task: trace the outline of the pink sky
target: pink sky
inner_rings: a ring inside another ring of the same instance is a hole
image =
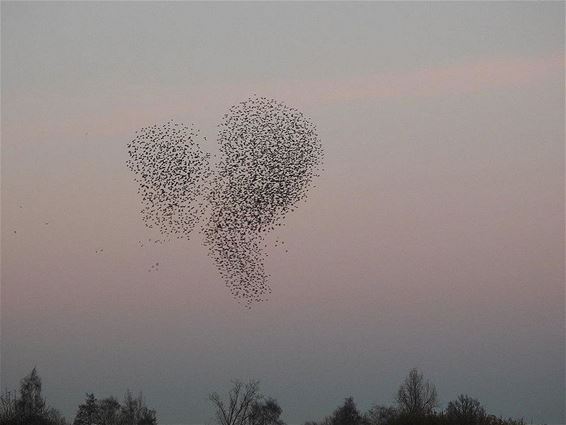
[[[71,416],[86,391],[102,396],[141,389],[166,423],[204,423],[210,416],[206,393],[223,390],[231,378],[260,378],[265,392],[278,398],[290,424],[323,417],[350,394],[366,409],[372,402],[391,403],[396,386],[410,368],[418,366],[437,383],[443,403],[465,391],[478,398],[497,414],[524,416],[549,423],[562,421],[564,354],[564,28],[562,3],[245,3],[2,3],[2,386],[13,387],[34,364],[39,366],[49,399]],[[215,150],[216,125],[229,106],[254,93],[274,97],[302,110],[316,122],[326,150],[326,169],[309,198],[276,236],[284,239],[289,253],[273,248],[267,266],[272,275],[273,299],[250,312],[234,303],[198,239],[141,249],[138,240],[158,237],[143,226],[135,184],[125,165],[127,142],[140,127],[173,119],[197,125]],[[153,262],[160,261],[160,273],[146,273]]]

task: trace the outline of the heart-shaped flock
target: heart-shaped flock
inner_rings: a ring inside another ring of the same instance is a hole
[[[313,180],[320,173],[323,157],[323,149],[314,123],[301,112],[273,99],[253,96],[231,107],[219,125],[218,139],[220,159],[213,167],[210,156],[200,146],[205,140],[194,127],[172,121],[142,128],[128,145],[128,166],[135,175],[142,201],[142,218],[148,227],[157,229],[164,238],[188,238],[198,225],[204,237],[203,241],[233,297],[248,307],[257,302],[265,301],[271,292],[265,267],[266,252],[265,236],[271,231],[284,224],[284,219],[306,196]]]

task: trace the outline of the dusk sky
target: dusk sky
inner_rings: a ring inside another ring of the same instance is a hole
[[[411,368],[418,367],[437,387],[442,407],[462,392],[478,398],[492,413],[552,424],[565,424],[564,225],[564,2],[349,3],[1,2],[1,388],[17,388],[20,379],[37,365],[48,401],[71,419],[87,391],[101,397],[141,390],[162,424],[210,424],[214,413],[206,395],[229,390],[231,379],[259,379],[262,392],[278,399],[288,424],[321,419],[351,394],[361,409],[393,403],[396,389]],[[160,238],[142,222],[137,187],[126,165],[126,145],[140,128],[172,119],[196,125],[208,139],[206,150],[215,153],[217,125],[230,106],[254,94],[280,100],[306,113],[317,126],[325,152],[325,169],[307,198],[271,238],[285,241],[285,247],[271,248],[266,266],[273,292],[268,301],[246,310],[232,298],[196,232],[192,239],[140,246],[139,241]],[[157,261],[159,271],[147,271]]]

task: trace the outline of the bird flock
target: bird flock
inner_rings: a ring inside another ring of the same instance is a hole
[[[211,165],[210,154],[204,152],[200,145],[205,140],[194,127],[172,121],[143,128],[128,145],[128,166],[135,176],[142,202],[141,216],[147,227],[157,229],[164,239],[177,238],[188,238],[199,224],[203,242],[232,296],[249,309],[254,303],[266,301],[271,291],[265,265],[268,233],[284,224],[285,217],[297,208],[298,203],[305,200],[315,177],[319,176],[324,154],[315,124],[301,112],[273,99],[253,96],[229,108],[218,126],[218,145],[220,158],[215,167]]]
[[[194,229],[205,209],[204,198],[205,183],[211,176],[209,161],[210,154],[204,152],[198,143],[199,133],[197,129],[170,120],[164,124],[145,127],[138,131],[136,137],[127,145],[129,157],[127,165],[135,175],[135,180],[138,184],[138,192],[141,196],[143,207],[141,211],[142,219],[149,228],[156,227],[164,238],[183,238]]]

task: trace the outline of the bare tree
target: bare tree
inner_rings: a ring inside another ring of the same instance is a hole
[[[216,418],[218,425],[247,425],[254,410],[254,406],[263,398],[259,392],[259,382],[251,380],[245,384],[238,380],[236,380],[228,394],[227,400],[223,400],[218,393],[211,393],[209,397],[215,408]]]
[[[477,399],[461,394],[456,400],[450,401],[447,407],[446,412],[447,417],[457,423],[463,425],[478,425],[484,422],[486,417],[486,413],[480,402]]]
[[[413,416],[418,416],[431,414],[438,405],[438,398],[435,386],[427,380],[424,379],[423,374],[419,372],[416,368],[413,368],[400,387],[397,394],[397,402],[399,410],[403,413]]]
[[[17,413],[17,396],[16,392],[9,391],[6,389],[0,396],[0,424],[10,423],[16,419]]]
[[[135,398],[129,390],[125,394],[123,403],[120,409],[120,423],[124,425],[157,425],[157,420],[155,411],[147,407],[141,393]]]
[[[393,422],[398,414],[397,409],[390,407],[375,405],[364,415],[364,423],[370,425],[386,425]]]

